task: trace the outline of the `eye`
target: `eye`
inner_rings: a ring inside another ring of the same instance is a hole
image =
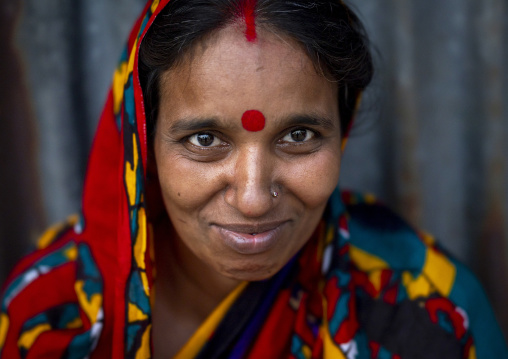
[[[202,133],[198,133],[193,135],[188,138],[188,141],[192,144],[199,147],[215,147],[221,145],[222,141],[218,138],[212,134],[204,132]]]
[[[282,138],[282,141],[287,142],[303,142],[308,141],[313,138],[316,134],[312,131],[307,129],[295,129],[293,130],[292,130]]]

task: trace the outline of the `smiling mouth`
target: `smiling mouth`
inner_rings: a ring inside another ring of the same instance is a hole
[[[228,247],[239,254],[249,255],[262,253],[267,251],[274,247],[281,237],[283,230],[287,225],[289,221],[279,221],[281,222],[276,222],[252,225],[236,224],[220,225],[222,224],[213,224],[212,227],[222,242]]]

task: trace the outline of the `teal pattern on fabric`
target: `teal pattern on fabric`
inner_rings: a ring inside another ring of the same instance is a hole
[[[72,261],[76,266],[76,277],[83,282],[83,293],[91,303],[93,296],[100,296],[100,305],[102,301],[102,277],[94,261],[89,246],[83,243],[76,244],[71,241],[58,250],[42,258],[20,275],[18,280],[12,281],[12,287],[5,293],[18,294],[40,276],[49,274],[54,269]],[[38,335],[48,331],[71,329],[79,330],[83,328],[83,324],[80,311],[79,298],[77,302],[62,304],[48,309],[28,319],[23,325],[19,334],[20,338],[37,327],[41,328]],[[67,348],[64,358],[82,358],[92,351],[96,344],[100,335],[102,327],[102,306],[97,310],[98,318],[88,318],[90,322],[90,328],[74,337]],[[26,347],[25,342],[19,341],[19,354],[23,359],[28,353],[31,347]],[[29,342],[31,346],[37,337]],[[8,310],[8,302],[4,306]]]
[[[413,268],[420,271],[424,264],[426,247],[422,242],[409,227],[395,228],[386,228],[384,231],[377,228],[371,228],[368,224],[359,222],[359,219],[354,218],[348,222],[353,244],[367,252],[380,258],[387,262],[390,268],[402,268],[406,269]],[[399,253],[404,253],[403,257]],[[410,239],[407,237],[414,237]]]
[[[475,342],[477,358],[508,358],[508,352],[503,335],[499,327],[486,295],[482,287],[475,276],[460,262],[454,261],[456,268],[456,275],[455,282],[449,297],[452,301],[465,310],[468,315],[469,325]],[[491,345],[495,343],[498,345]]]
[[[305,344],[298,335],[294,334],[292,338],[291,347],[291,354],[297,359],[307,359],[303,351],[303,347]]]
[[[344,204],[341,198],[342,195],[339,186],[336,186],[336,187],[333,192],[328,201],[327,207],[331,209],[331,214],[329,219],[328,217],[328,223],[332,223],[335,224],[340,215],[344,214],[344,213],[346,209]]]
[[[124,89],[124,118],[127,117],[128,123],[132,126],[136,126],[136,116],[135,111],[134,96],[133,81],[132,74],[129,74],[127,82]]]
[[[380,347],[376,358],[379,359],[393,359],[393,357],[392,353],[387,350],[383,347]]]
[[[75,303],[70,303],[54,308],[50,311],[39,314],[25,322],[22,328],[22,332],[25,332],[41,324],[51,323],[52,328],[57,329],[63,329],[68,328],[68,325],[73,322],[77,319],[80,318],[79,313],[79,306]]]
[[[332,318],[329,323],[329,329],[331,333],[336,333],[340,326],[342,322],[346,319],[349,314],[348,304],[351,298],[351,293],[342,293],[339,300],[336,304],[334,313]]]
[[[138,133],[135,102],[133,76],[129,72],[127,82],[124,88],[124,112],[123,116],[124,159],[133,169],[136,164],[135,181],[135,191],[134,198],[130,198],[128,183],[124,181],[127,198],[129,202],[129,220],[132,255],[132,267],[126,284],[125,295],[126,302],[125,313],[125,335],[124,358],[131,358],[135,357],[141,344],[142,337],[146,333],[151,322],[151,310],[149,297],[146,291],[145,284],[142,279],[142,275],[148,278],[144,268],[138,266],[134,251],[137,240],[146,240],[137,238],[140,230],[139,221],[146,220],[140,216],[140,211],[145,205],[143,198],[144,188],[144,173],[139,136],[144,134]],[[137,34],[136,46],[139,46],[140,38],[152,15],[152,7],[148,7]],[[144,315],[143,319],[130,317],[130,308]],[[138,164],[134,163],[134,158],[138,158]]]
[[[127,330],[126,350],[128,354],[129,353],[132,352],[135,348],[136,340],[139,336],[139,333],[142,332],[143,327],[139,324],[133,323],[135,324],[130,324]]]
[[[5,312],[12,299],[31,283],[40,276],[48,273],[55,268],[65,264],[69,262],[69,257],[64,254],[75,248],[74,243],[69,243],[60,249],[43,257],[28,268],[24,272],[17,276],[5,290],[4,293],[2,305],[2,312]]]
[[[138,272],[133,272],[130,283],[129,292],[129,302],[135,304],[137,308],[141,310],[145,314],[149,314],[151,309],[150,304],[149,298],[145,296],[138,295],[139,291],[143,290],[143,285],[142,281]]]
[[[64,355],[64,359],[78,359],[87,358],[92,348],[96,346],[89,332],[85,332],[74,337],[67,349]]]
[[[83,288],[86,294],[89,301],[93,295],[98,294],[102,294],[103,290],[102,276],[98,268],[93,259],[90,249],[86,244],[80,243],[78,247],[79,254],[77,262],[78,268],[77,274],[77,278],[84,280],[84,284]]]
[[[92,303],[93,297],[101,296],[101,306],[98,310],[96,318],[88,318],[91,325],[89,329],[73,338],[66,351],[66,358],[73,359],[84,358],[83,354],[91,353],[96,346],[103,328],[103,310],[102,306],[103,298],[103,283],[102,276],[94,260],[89,246],[84,243],[79,243],[77,247],[78,251],[76,279],[83,281],[83,291],[90,303]]]

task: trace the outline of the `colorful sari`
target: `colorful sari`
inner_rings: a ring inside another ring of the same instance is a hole
[[[469,271],[451,257],[428,235],[414,230],[393,213],[369,197],[336,190],[314,234],[302,250],[273,277],[264,281],[245,283],[228,296],[202,325],[176,357],[183,358],[405,358],[508,358],[508,351],[487,300],[479,284]],[[0,312],[0,353],[3,358],[152,358],[151,322],[154,276],[153,246],[145,204],[147,149],[146,120],[137,70],[139,42],[167,1],[153,0],[147,4],[142,15],[135,25],[117,69],[92,149],[84,188],[82,213],[51,229],[40,239],[38,250],[20,262],[4,286]]]

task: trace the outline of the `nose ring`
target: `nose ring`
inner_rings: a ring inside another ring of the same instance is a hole
[[[272,197],[277,198],[279,195],[279,193],[275,191],[272,192]]]

